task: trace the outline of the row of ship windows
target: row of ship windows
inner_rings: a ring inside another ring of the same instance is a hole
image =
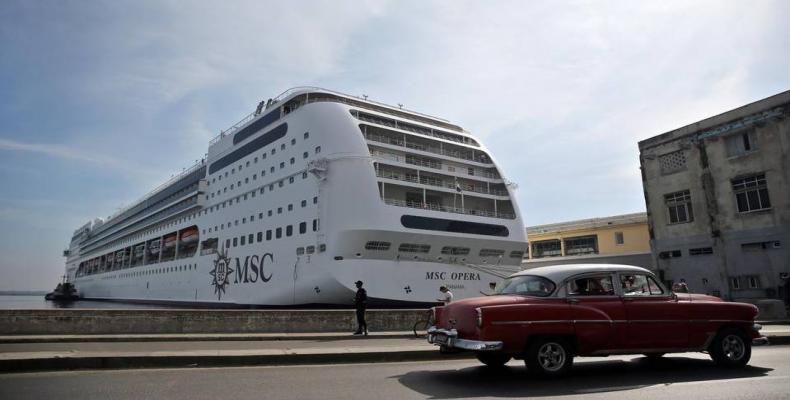
[[[169,273],[183,272],[195,270],[197,269],[197,264],[186,264],[188,265],[175,266],[160,268],[149,269],[145,270],[122,273],[121,274],[104,277],[100,279],[108,279],[125,278],[136,277]]]
[[[431,246],[427,244],[401,243],[398,248],[398,252],[423,253],[429,253]],[[368,241],[365,245],[365,250],[384,251],[388,251],[391,246],[391,242],[379,241]],[[444,246],[441,250],[441,254],[450,255],[468,255],[471,250],[467,247]],[[506,250],[496,249],[484,249],[479,250],[479,257],[503,257]],[[524,251],[510,251],[509,258],[523,258]]]
[[[286,225],[288,226],[258,232],[225,239],[225,249],[241,246],[251,245],[257,242],[259,243],[264,241],[264,235],[266,241],[282,238],[284,233],[285,237],[290,237],[294,235],[294,225]],[[218,249],[218,238],[205,239],[201,244],[201,255],[205,255],[214,254]],[[298,234],[306,234],[308,229],[307,222],[300,222],[298,226]],[[320,229],[320,224],[318,219],[312,219],[312,231],[315,232]]]
[[[222,180],[223,176],[226,178],[236,173],[237,168],[240,173],[245,165],[248,169],[252,163],[257,164],[260,157],[255,156],[252,161],[248,161],[244,164],[240,164],[229,171],[225,171],[225,174],[220,174],[211,180],[209,183],[215,183]],[[320,154],[321,150],[321,146],[317,146],[313,149],[315,154]],[[262,152],[260,158],[261,160],[265,160],[267,157],[267,152]],[[275,155],[277,150],[276,147],[271,149],[270,155]],[[303,136],[306,141],[309,137],[309,132],[305,132]],[[303,155],[304,160],[309,157],[309,153],[305,151]],[[290,159],[290,164],[294,164],[296,159],[292,156]],[[281,150],[286,150],[286,145],[284,142],[280,147]],[[296,145],[296,140],[294,137],[291,141],[291,145]],[[280,169],[284,168],[285,164],[284,162],[280,162]],[[271,167],[270,171],[274,173],[275,167]],[[262,177],[265,173],[265,169],[262,174]]]
[[[233,226],[238,226],[240,222],[237,218],[234,222],[229,221],[227,225],[224,223],[208,228],[208,233],[215,232],[225,229],[225,227],[230,228]],[[208,209],[201,211],[201,213],[207,214],[214,211],[218,211],[220,207],[225,208],[227,203],[228,205],[232,205],[234,201],[230,200],[219,205],[213,206]],[[288,204],[286,208],[288,212],[294,211],[294,204]],[[268,210],[266,215],[269,217],[273,217],[275,210],[273,209]],[[277,207],[276,212],[277,214],[281,214],[285,211],[283,207]],[[307,200],[301,200],[301,208],[307,208]],[[264,212],[259,212],[257,217],[260,221],[264,218]],[[256,217],[254,214],[249,216],[249,222],[254,222]],[[241,220],[241,224],[247,224],[248,218],[244,216]],[[318,197],[313,197],[312,201],[315,205],[318,203]],[[247,198],[247,194],[242,197],[245,201]],[[255,198],[255,194],[253,191],[251,198]],[[239,198],[237,198],[235,203],[239,203]],[[206,229],[203,229],[203,234],[206,234]]]
[[[234,186],[238,188],[242,186],[242,181],[239,181],[235,184],[231,184],[229,188],[225,187],[221,190],[217,190],[216,192],[212,192],[205,196],[206,200],[213,198],[227,192],[228,189],[233,190]],[[277,182],[277,187],[283,187],[285,184],[285,179],[282,179]],[[295,175],[288,177],[288,183],[292,185],[295,181]],[[302,179],[307,179],[309,173],[305,172],[302,172]],[[275,184],[273,183],[268,185],[270,191],[274,190]],[[252,176],[253,181],[257,180],[257,173]],[[245,184],[249,183],[250,179],[251,178],[247,177],[244,182]],[[261,171],[261,177],[265,176],[265,171]],[[265,189],[261,188],[259,193],[263,194],[264,190]],[[255,196],[254,190],[252,193],[253,197]],[[246,199],[246,193],[244,196]]]

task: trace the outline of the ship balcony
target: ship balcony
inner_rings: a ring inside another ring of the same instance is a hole
[[[386,151],[372,146],[369,151],[376,161],[396,166],[411,168],[416,167],[423,171],[430,172],[434,172],[441,171],[445,174],[461,178],[466,177],[484,180],[497,183],[503,182],[502,178],[497,172],[473,167],[471,165],[463,166],[451,165],[440,160],[408,154],[404,155]]]
[[[377,177],[393,181],[400,181],[440,188],[444,191],[452,193],[456,193],[460,191],[468,194],[470,192],[485,195],[503,197],[507,198],[509,195],[503,184],[493,184],[486,182],[464,180],[462,179],[446,180],[449,176],[445,177],[422,173],[418,170],[404,171],[382,168],[381,167],[376,170]]]
[[[422,210],[452,213],[504,219],[515,219],[516,217],[512,204],[510,200],[501,200],[494,198],[485,198],[462,192],[446,192],[380,181],[378,184],[380,195],[385,204],[393,206],[413,208]]]
[[[471,149],[434,140],[424,139],[403,133],[372,126],[364,125],[360,125],[360,129],[367,140],[389,148],[404,148],[428,155],[437,155],[442,156],[447,159],[458,159],[473,163],[479,167],[488,168],[492,166],[492,161],[483,151]]]

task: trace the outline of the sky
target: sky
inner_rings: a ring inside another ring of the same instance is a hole
[[[295,86],[319,86],[450,119],[483,140],[508,180],[518,183],[517,198],[526,226],[645,211],[638,160],[638,141],[790,89],[790,1],[425,1],[284,1],[4,0],[0,4],[0,290],[50,289],[64,272],[63,253],[75,228],[96,217],[107,217],[204,156],[211,138],[253,110],[257,103]]]

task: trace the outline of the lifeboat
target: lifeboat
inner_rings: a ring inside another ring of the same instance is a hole
[[[181,235],[181,242],[185,244],[189,244],[197,242],[198,238],[198,230],[195,228],[191,228],[184,230]]]
[[[174,233],[164,238],[164,247],[167,248],[175,247],[177,235]]]

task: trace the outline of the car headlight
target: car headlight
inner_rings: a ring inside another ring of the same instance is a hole
[[[483,324],[482,312],[481,308],[475,308],[475,309],[477,316],[476,320],[478,329],[479,328],[481,328]]]

